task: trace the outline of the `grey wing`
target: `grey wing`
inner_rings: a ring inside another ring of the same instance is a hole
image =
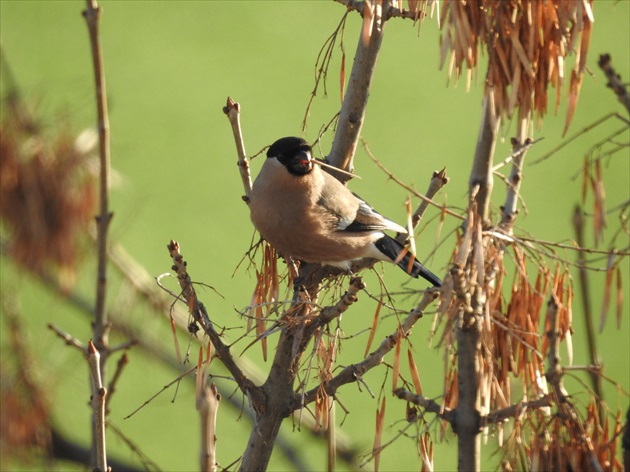
[[[403,233],[407,233],[406,229],[391,220],[384,217],[374,209],[360,197],[349,190],[336,179],[328,174],[324,173],[326,184],[318,201],[317,205],[336,221],[336,231],[359,232],[367,232],[387,230]]]
[[[356,214],[354,220],[341,229],[345,231],[354,232],[358,232],[382,230],[389,230],[401,233],[407,233],[407,230],[403,227],[392,221],[384,217],[357,195],[353,193],[353,196],[358,200],[359,206]]]

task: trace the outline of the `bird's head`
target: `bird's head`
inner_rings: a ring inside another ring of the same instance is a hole
[[[286,137],[278,140],[270,146],[267,152],[267,158],[277,158],[279,162],[283,164],[291,174],[298,176],[302,176],[311,172],[314,166],[314,161],[312,155],[312,150],[310,146],[304,139],[296,137]]]

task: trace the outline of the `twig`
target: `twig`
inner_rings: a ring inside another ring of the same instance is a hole
[[[371,152],[365,142],[363,142],[364,147],[366,152],[370,158],[377,166],[380,169],[393,181],[416,197],[421,199],[422,201],[432,205],[443,212],[460,220],[465,220],[461,215],[450,210],[443,205],[441,205],[433,201],[431,197],[421,194],[417,190],[406,184],[398,178],[379,161],[376,158]],[[433,174],[433,178],[428,191],[429,192],[434,184],[434,179],[439,177],[443,171],[445,176],[445,168],[441,171]],[[449,182],[447,177],[442,186]],[[437,185],[439,181],[435,181],[436,185]],[[436,189],[436,194],[440,187]]]
[[[555,295],[551,295],[547,308],[548,330],[546,334],[549,343],[547,359],[548,365],[545,373],[545,377],[553,389],[555,399],[560,416],[567,424],[575,441],[578,441],[587,457],[591,470],[598,472],[603,471],[602,467],[597,458],[590,438],[586,432],[584,426],[581,422],[577,413],[563,385],[563,371],[561,363],[560,350],[561,335],[560,330],[560,325],[559,302]]]
[[[391,18],[398,18],[409,19],[415,22],[423,18],[426,14],[418,9],[414,10],[407,10],[396,5],[402,5],[402,1],[397,3],[389,3],[384,7],[383,17],[387,20]],[[363,15],[365,8],[365,2],[356,0],[335,0],[336,2],[346,6],[349,11],[356,11]]]
[[[106,390],[102,385],[106,378],[106,361],[109,355],[108,342],[109,325],[106,308],[108,247],[108,231],[113,214],[109,210],[110,164],[110,148],[106,82],[99,33],[99,23],[102,10],[95,0],[86,0],[86,8],[83,13],[89,33],[94,72],[98,123],[100,170],[100,214],[96,217],[97,227],[97,270],[95,316],[93,327],[93,345],[90,341],[90,347],[94,349],[98,355],[91,355],[88,359],[97,359],[99,379],[94,379],[95,369],[91,368],[93,385],[92,395],[99,398],[92,401],[92,419],[93,429],[91,463],[92,468],[97,468],[103,472],[107,470],[105,443],[105,396]]]
[[[400,387],[393,392],[399,399],[412,403],[421,407],[428,411],[437,415],[442,419],[452,423],[455,421],[456,415],[454,410],[444,407],[432,399],[411,392]]]
[[[118,361],[115,372],[111,380],[108,385],[107,391],[106,404],[105,403],[106,413],[110,412],[109,411],[109,404],[111,400],[112,396],[116,390],[116,386],[121,376],[124,369],[129,361],[128,355],[125,351]]]
[[[50,330],[56,333],[58,337],[65,341],[66,345],[74,347],[80,350],[84,355],[87,350],[87,345],[83,343],[79,340],[51,323],[47,325]]]
[[[343,43],[343,34],[347,17],[350,10],[347,10],[340,21],[337,27],[325,42],[320,50],[316,60],[315,69],[315,82],[313,90],[311,92],[302,122],[301,128],[304,132],[307,126],[307,122],[312,104],[317,94],[320,84],[322,84],[324,89],[324,96],[327,96],[327,76],[328,70],[333,54],[335,44],[339,35],[341,36],[340,44],[340,48],[342,52],[340,80],[343,87],[345,79],[345,49]],[[338,112],[323,130],[320,131],[317,142],[329,126],[333,122],[338,118]],[[343,89],[341,96],[343,101]]]
[[[539,163],[549,158],[554,154],[584,134],[595,128],[604,122],[611,118],[617,118],[626,123],[628,123],[628,120],[617,113],[609,113],[583,128],[554,148],[539,158],[533,161],[531,161],[529,165],[534,165]]]
[[[95,450],[95,459],[94,466],[92,470],[102,472],[108,471],[106,453],[105,416],[106,412],[105,410],[107,390],[103,385],[102,380],[100,364],[100,353],[90,339],[88,350],[87,359],[90,371],[90,377],[92,381],[92,390],[91,401],[93,412],[93,435]]]
[[[584,316],[586,337],[590,361],[592,365],[599,365],[599,357],[597,352],[597,348],[592,309],[588,273],[585,267],[585,261],[584,252],[578,251],[576,256],[579,276],[580,291]],[[580,247],[584,247],[584,224],[581,207],[578,204],[574,209],[573,222],[577,245]],[[592,371],[590,374],[592,387],[599,401],[603,403],[603,394],[600,374]],[[601,413],[603,412],[603,406],[600,409],[600,418],[603,422],[604,417]]]
[[[205,308],[197,297],[186,267],[186,263],[180,252],[179,244],[175,241],[171,241],[167,246],[174,263],[173,269],[177,271],[178,279],[182,292],[184,298],[194,319],[201,327],[212,343],[216,351],[217,356],[232,375],[243,393],[249,396],[253,403],[257,401],[262,401],[259,390],[250,379],[247,378],[242,370],[236,363],[230,352],[230,347],[223,342],[219,334],[210,321]]]
[[[94,343],[102,354],[107,351],[107,336],[109,328],[106,309],[107,267],[107,240],[109,226],[113,215],[109,209],[110,167],[110,153],[109,124],[107,106],[107,97],[104,67],[99,35],[99,19],[102,11],[95,0],[86,0],[86,8],[83,13],[89,32],[95,80],[98,130],[99,134],[100,178],[100,212],[97,218],[97,246],[98,258],[96,299],[94,333]],[[103,368],[107,355],[105,353],[101,361]]]
[[[335,305],[324,308],[321,313],[319,319],[322,324],[325,324],[341,316],[357,299],[357,293],[365,288],[365,285],[360,277],[353,277],[350,281],[350,285],[348,290],[337,304]]]
[[[123,418],[124,420],[129,419],[167,390],[174,385],[179,383],[183,379],[198,369],[196,365],[190,368],[186,371],[182,373],[172,381],[164,385],[160,390],[144,401],[141,405],[137,407],[130,413]],[[178,361],[177,365],[180,365]]]
[[[240,105],[228,96],[226,105],[223,109],[231,125],[237,151],[239,170],[243,184],[245,195],[244,200],[248,203],[252,187],[252,182],[250,173],[249,160],[246,155],[244,143],[240,123]]]
[[[430,203],[433,203],[432,199],[436,195],[438,191],[448,183],[449,179],[446,175],[446,170],[444,167],[442,170],[433,172],[428,188],[411,218],[411,224],[412,228],[408,228],[410,232],[418,226]],[[395,238],[402,244],[405,244],[410,235],[402,233]]]
[[[551,407],[553,403],[553,400],[550,395],[546,395],[538,399],[530,401],[520,402],[498,410],[489,413],[481,419],[482,425],[486,425],[502,423],[511,418],[519,418],[528,410]]]
[[[611,88],[616,95],[620,103],[625,107],[628,112],[630,112],[630,95],[626,86],[622,81],[620,75],[617,74],[611,63],[611,56],[608,54],[600,55],[598,63],[599,67],[604,71],[608,80],[607,86]]]
[[[517,203],[519,199],[520,189],[522,181],[522,173],[523,163],[528,149],[533,145],[533,141],[528,138],[523,141],[522,137],[526,131],[522,128],[519,133],[519,137],[512,138],[512,145],[513,149],[512,158],[512,168],[509,176],[505,202],[501,208],[502,218],[499,226],[509,234],[511,233],[518,213]],[[521,122],[523,128],[526,124]]]
[[[197,398],[197,407],[201,420],[201,441],[202,447],[200,455],[200,471],[216,472],[217,468],[216,451],[216,443],[217,439],[216,428],[216,421],[218,409],[221,397],[214,382],[209,386],[204,383]]]
[[[365,360],[356,364],[349,365],[333,378],[319,386],[315,387],[304,394],[302,402],[298,402],[295,408],[300,408],[314,401],[321,389],[329,396],[334,396],[337,390],[343,385],[359,380],[365,373],[378,365],[382,362],[384,356],[394,348],[399,340],[400,336],[407,336],[414,325],[423,315],[426,309],[438,296],[438,292],[433,290],[428,290],[424,294],[418,305],[409,314],[397,329],[384,340],[375,351],[369,354]]]

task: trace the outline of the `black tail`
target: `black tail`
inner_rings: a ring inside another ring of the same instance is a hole
[[[407,273],[415,278],[421,277],[428,281],[435,286],[441,286],[442,282],[438,277],[427,269],[418,261],[414,259],[412,269],[409,274],[408,270],[410,259],[414,256],[409,252],[407,252],[397,264],[401,268]],[[377,248],[385,255],[393,261],[397,259],[404,248],[404,246],[392,238],[386,235],[374,243]]]

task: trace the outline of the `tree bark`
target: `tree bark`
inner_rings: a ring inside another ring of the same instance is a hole
[[[469,184],[471,193],[471,197],[477,204],[477,208],[476,213],[481,217],[483,222],[487,221],[489,213],[490,197],[492,192],[493,184],[492,164],[500,122],[500,118],[496,113],[493,88],[488,87],[485,93],[482,110],[482,117]]]
[[[360,35],[350,77],[340,113],[336,131],[331,150],[327,158],[327,162],[336,167],[353,173],[353,161],[365,116],[369,93],[382,40],[385,23],[385,19],[382,15],[382,10],[389,9],[389,2],[385,1],[381,11],[381,6],[377,4],[372,14],[372,24],[371,33],[367,38],[364,34]],[[342,182],[349,181],[349,176],[332,171],[332,174]],[[368,9],[363,8],[362,14],[364,19]]]
[[[454,428],[458,438],[458,471],[480,471],[480,435],[479,372],[479,352],[481,347],[480,330],[480,323],[477,317],[468,315],[462,311],[459,324],[456,329],[458,356],[457,354],[458,370],[457,376],[458,382],[458,404],[456,410],[456,421]]]

